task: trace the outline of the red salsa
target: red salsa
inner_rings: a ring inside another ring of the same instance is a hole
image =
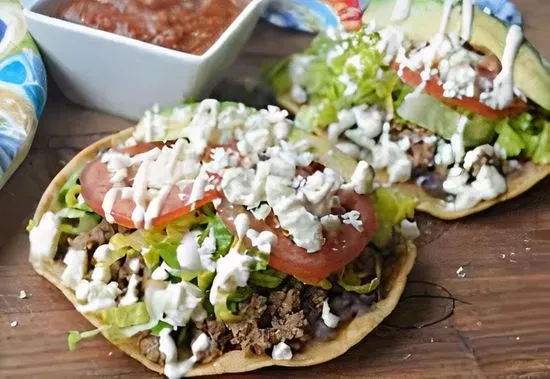
[[[65,20],[86,25],[95,28],[168,48],[199,55],[207,51],[246,6],[251,0],[72,0],[58,10],[58,17]]]

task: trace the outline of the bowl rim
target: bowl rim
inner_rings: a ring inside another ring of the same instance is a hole
[[[72,32],[99,39],[108,40],[134,48],[145,50],[153,54],[158,54],[179,59],[184,59],[188,61],[197,62],[207,61],[219,51],[223,45],[234,33],[238,31],[243,23],[254,14],[255,10],[268,0],[251,0],[240,13],[213,44],[202,55],[197,55],[168,48],[106,31],[64,20],[35,11],[37,5],[46,3],[50,0],[35,0],[30,4],[23,6],[23,12],[24,16],[35,21]]]

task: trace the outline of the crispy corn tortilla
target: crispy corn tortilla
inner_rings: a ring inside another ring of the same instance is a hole
[[[416,246],[410,241],[399,246],[397,253],[398,259],[390,266],[385,268],[383,283],[385,295],[384,299],[376,303],[368,314],[356,318],[346,325],[341,327],[335,339],[328,342],[313,340],[308,343],[304,351],[294,355],[293,359],[288,361],[274,360],[266,355],[258,356],[246,355],[241,351],[232,351],[207,364],[196,364],[194,368],[188,372],[187,376],[209,375],[227,373],[245,372],[269,366],[286,366],[293,367],[308,366],[325,362],[341,355],[360,341],[387,317],[396,306],[403,291],[409,274],[416,258]],[[38,223],[44,213],[50,210],[56,211],[57,198],[59,191],[71,174],[91,160],[95,158],[100,151],[117,145],[131,136],[134,129],[130,128],[119,133],[102,139],[86,148],[74,157],[57,175],[49,185],[40,201],[34,216],[34,222]],[[42,267],[35,267],[36,271],[59,289],[76,308],[78,303],[72,290],[62,284],[61,276],[65,266],[62,262],[44,263]],[[110,341],[117,347],[150,369],[159,373],[163,374],[163,367],[150,361],[140,353],[137,342],[137,336],[123,341]],[[92,324],[98,328],[104,326],[100,319],[89,314],[82,314]]]
[[[447,203],[440,199],[433,197],[428,194],[420,187],[412,183],[397,183],[392,186],[398,189],[404,193],[415,197],[418,201],[417,210],[427,213],[435,217],[445,220],[453,220],[465,217],[480,212],[497,204],[514,198],[526,192],[547,176],[550,175],[550,164],[542,165],[538,165],[531,162],[526,162],[522,167],[520,171],[512,173],[506,177],[508,191],[494,199],[487,201],[482,201],[472,208],[465,210],[454,210],[448,207]],[[288,94],[277,98],[277,101],[281,106],[294,114],[298,112],[300,105],[293,101]],[[380,181],[384,182],[388,179],[385,170],[381,170],[376,173],[376,178]],[[341,173],[344,177],[348,177],[347,173]],[[334,170],[338,167],[332,167]]]

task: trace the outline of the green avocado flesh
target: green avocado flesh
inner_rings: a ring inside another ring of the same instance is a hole
[[[397,114],[402,118],[420,126],[432,132],[437,135],[449,140],[456,131],[461,117],[464,117],[461,114],[430,96],[425,94],[419,94],[406,99],[397,110]],[[496,122],[492,122],[479,116],[474,116],[470,117],[464,129],[464,145],[467,147],[473,147],[488,143],[492,140],[495,134]]]
[[[413,0],[409,16],[406,20],[399,22],[390,21],[396,0],[371,0],[368,8],[363,17],[363,21],[367,23],[374,20],[377,28],[381,29],[391,25],[399,26],[412,40],[420,42],[429,41],[438,31],[443,12],[443,1],[437,0]],[[550,110],[550,72],[545,68],[540,54],[526,41],[520,49],[514,65],[514,81],[516,86],[529,98],[545,109]],[[469,41],[471,45],[487,49],[496,55],[501,59],[505,48],[508,27],[498,19],[486,14],[479,9],[475,7],[471,35]],[[454,32],[459,34],[462,20],[459,6],[454,6],[446,32]]]

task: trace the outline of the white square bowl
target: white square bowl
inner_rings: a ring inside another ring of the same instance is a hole
[[[80,105],[132,120],[138,120],[145,110],[158,103],[162,106],[172,106],[180,103],[186,98],[201,98],[208,95],[225,69],[234,61],[237,55],[250,36],[262,13],[267,0],[252,0],[214,44],[203,55],[194,55],[173,50],[55,18],[55,12],[68,0],[41,0],[30,2],[26,0],[24,13],[29,28],[45,59],[48,71],[67,98]]]

